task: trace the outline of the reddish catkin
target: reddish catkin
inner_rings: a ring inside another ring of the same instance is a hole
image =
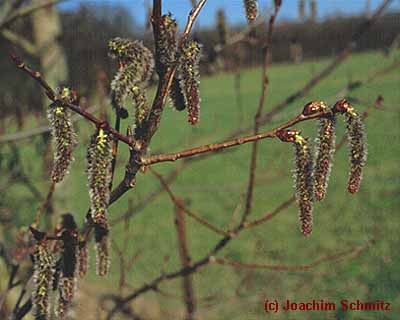
[[[348,102],[344,99],[337,102],[334,107],[335,111],[343,113],[345,117],[346,125],[346,133],[348,142],[349,154],[349,173],[348,186],[347,188],[350,193],[355,193],[359,191],[361,183],[363,171],[367,158],[367,153],[366,136],[363,122],[360,116]]]
[[[306,139],[301,136],[298,131],[292,130],[282,130],[277,133],[278,138],[285,142],[292,142],[295,147],[295,168],[294,172],[295,184],[295,191],[296,197],[299,207],[299,216],[301,232],[306,236],[308,236],[312,233],[313,219],[312,213],[313,209],[312,201],[313,199],[313,159],[311,150]]]
[[[318,136],[316,140],[316,161],[314,171],[314,196],[317,201],[321,201],[326,196],[328,184],[335,148],[335,138],[336,120],[334,114],[319,118],[319,127]],[[329,110],[328,106],[323,102],[314,101],[307,104],[306,105],[303,110],[303,115],[308,116],[320,112],[325,112]]]
[[[47,111],[47,114],[50,124],[54,147],[54,155],[53,166],[51,176],[52,180],[56,183],[61,182],[68,173],[70,165],[74,159],[72,153],[77,143],[77,139],[71,119],[71,114],[68,108],[64,107],[61,102],[57,101],[50,105]],[[60,98],[66,98],[69,94],[70,90],[66,88],[62,88]]]
[[[188,109],[188,122],[194,125],[198,123],[200,115],[200,93],[199,88],[200,80],[199,65],[201,54],[201,48],[200,44],[195,41],[189,40],[184,43],[182,47],[182,52],[180,62],[180,69],[181,85],[183,93],[185,99],[185,103]]]
[[[86,241],[80,241],[78,247],[78,273],[79,277],[83,278],[87,273],[88,269],[89,261],[89,254],[87,246]]]
[[[32,296],[33,311],[36,320],[45,320],[50,319],[50,303],[49,296],[52,285],[54,270],[54,258],[49,249],[47,241],[43,235],[42,239],[38,240],[35,246],[34,259],[34,275],[33,273],[34,288]]]
[[[258,12],[258,1],[256,0],[244,0],[244,5],[246,13],[246,17],[249,23],[251,23],[257,18]]]

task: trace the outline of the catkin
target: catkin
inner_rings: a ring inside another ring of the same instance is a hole
[[[188,109],[188,122],[194,125],[198,123],[200,115],[200,95],[199,86],[200,82],[199,65],[201,54],[201,48],[200,44],[195,41],[189,40],[191,41],[186,41],[182,47],[182,51],[180,65],[181,86],[185,101],[185,103]]]
[[[256,0],[244,0],[244,5],[246,13],[246,17],[249,23],[251,23],[257,18],[258,12],[258,1]]]
[[[53,137],[54,149],[54,157],[51,175],[52,180],[56,183],[61,182],[68,173],[70,165],[74,159],[72,153],[77,143],[77,139],[71,119],[70,111],[58,101],[56,101],[49,106],[47,113],[50,124],[52,137]]]
[[[279,130],[276,134],[279,139],[285,142],[290,142],[294,144],[295,148],[295,168],[294,172],[295,186],[295,193],[297,202],[299,206],[299,213],[300,227],[301,231],[305,236],[309,236],[312,232],[313,220],[313,214],[312,216],[313,207],[312,203],[313,199],[313,159],[311,150],[306,139],[301,136],[297,130]]]
[[[360,116],[348,102],[344,98],[336,103],[332,110],[335,112],[339,112],[344,114],[346,125],[346,134],[348,142],[349,156],[349,174],[347,190],[351,193],[355,193],[359,191],[361,183],[363,171],[367,158],[367,152],[366,135],[363,122]]]
[[[296,167],[294,172],[296,196],[299,207],[299,218],[301,226],[301,231],[305,236],[309,236],[312,231],[313,221],[313,217],[312,213],[313,209],[312,201],[313,195],[313,160],[311,151],[307,141],[298,134],[295,139],[295,161]]]
[[[89,262],[89,254],[87,246],[85,241],[81,241],[78,246],[78,271],[79,277],[83,277],[87,274]]]
[[[100,128],[96,134],[92,138],[88,153],[88,166],[89,186],[91,202],[91,217],[93,221],[95,229],[96,253],[96,269],[98,275],[104,276],[108,273],[109,265],[109,253],[108,234],[109,230],[108,221],[108,214],[107,210],[110,194],[109,185],[111,177],[112,147],[111,142],[112,140],[111,135]]]
[[[88,183],[90,199],[91,204],[90,209],[93,222],[101,225],[107,223],[108,214],[107,209],[109,201],[110,192],[109,187],[111,176],[112,150],[112,136],[102,128],[100,128],[97,133],[92,136],[87,154],[87,163]]]
[[[316,140],[316,161],[314,173],[314,191],[315,199],[319,201],[323,200],[326,195],[327,191],[328,183],[332,165],[333,160],[333,156],[335,152],[335,138],[336,120],[334,115],[329,116],[325,117],[319,119],[319,130],[318,137]]]
[[[364,126],[360,117],[355,111],[345,113],[348,142],[349,148],[349,163],[350,167],[349,171],[348,188],[349,193],[355,193],[359,191],[361,183],[363,171],[363,168],[365,165],[367,157],[366,134],[365,133]]]
[[[33,310],[34,314],[36,320],[45,320],[50,319],[50,305],[49,294],[52,287],[53,276],[54,272],[54,258],[50,252],[48,247],[48,243],[44,237],[35,244],[34,261],[34,273],[33,277],[34,281],[34,289],[32,297]]]
[[[109,235],[109,229],[108,225],[95,225],[95,231],[94,229],[95,237],[95,241],[96,263],[96,271],[97,275],[101,276],[105,276],[108,274],[110,266],[110,248],[108,233]]]
[[[157,39],[157,45],[159,57],[160,62],[166,67],[170,67],[174,63],[176,59],[177,49],[177,39],[176,41],[177,36],[178,26],[175,19],[173,19],[171,13],[164,15],[160,18],[159,35]]]
[[[113,58],[117,59],[119,63],[119,69],[111,83],[111,96],[114,107],[122,108],[127,96],[131,94],[131,89],[138,85],[143,86],[150,80],[154,67],[154,61],[153,56],[150,50],[144,46],[142,42],[119,38],[114,38],[108,43],[109,55]]]

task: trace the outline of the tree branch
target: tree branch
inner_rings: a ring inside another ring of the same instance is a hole
[[[276,5],[274,14],[270,17],[269,21],[269,25],[267,38],[263,50],[263,60],[262,77],[261,82],[262,86],[257,111],[254,117],[254,121],[253,134],[256,135],[259,133],[261,116],[264,108],[269,80],[268,77],[268,71],[270,55],[270,47],[272,42],[272,38],[273,34],[275,21],[280,9],[280,5]],[[250,164],[250,168],[246,198],[245,209],[240,223],[243,224],[246,220],[252,209],[253,195],[257,163],[258,145],[258,140],[255,140],[252,146],[252,151]]]

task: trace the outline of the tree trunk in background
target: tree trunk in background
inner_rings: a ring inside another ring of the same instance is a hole
[[[305,18],[305,0],[299,0],[298,4],[299,16],[300,21],[304,22]]]
[[[317,4],[316,0],[311,0],[310,5],[310,21],[314,23],[316,22],[317,18]]]
[[[33,35],[36,48],[37,47],[42,74],[53,88],[54,88],[64,83],[68,80],[68,72],[66,58],[64,51],[59,42],[60,37],[62,33],[62,29],[59,15],[55,6],[51,6],[37,11],[32,15]],[[46,179],[50,181],[50,176],[53,159],[51,144],[50,134],[44,134],[43,139],[45,146],[45,151],[43,157],[43,171]],[[43,93],[43,106],[45,113],[49,104],[47,97]],[[33,3],[38,4],[46,2],[46,0],[34,0]],[[47,212],[52,213],[52,204]]]
[[[365,15],[368,17],[370,17],[371,13],[371,2],[370,0],[366,0],[365,5]]]

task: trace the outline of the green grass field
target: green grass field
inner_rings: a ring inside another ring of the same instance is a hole
[[[399,319],[400,307],[399,210],[399,131],[400,73],[396,70],[352,92],[352,96],[373,103],[380,93],[385,97],[384,109],[372,111],[366,121],[368,141],[368,160],[360,193],[353,195],[346,193],[347,173],[347,152],[345,147],[336,154],[326,201],[314,205],[314,230],[311,237],[305,238],[299,232],[297,206],[293,205],[265,224],[243,233],[231,242],[219,255],[235,261],[282,265],[300,265],[310,263],[323,257],[363,245],[371,239],[375,243],[357,257],[322,264],[308,271],[295,271],[248,270],[212,265],[202,269],[194,276],[195,295],[198,299],[198,319],[362,319]],[[172,152],[207,143],[217,142],[239,127],[250,125],[257,106],[260,89],[260,68],[242,71],[242,91],[243,111],[238,110],[235,98],[233,74],[221,74],[202,80],[202,107],[200,124],[194,128],[187,124],[185,113],[179,113],[169,108],[165,109],[160,129],[154,137],[150,152]],[[216,226],[226,230],[235,215],[240,217],[248,178],[251,144],[247,144],[193,163],[183,170],[179,177],[171,186],[177,196],[190,200],[190,208]],[[130,237],[126,258],[141,252],[128,277],[129,286],[137,287],[159,275],[161,268],[171,272],[180,266],[174,222],[174,208],[167,194],[163,193],[130,221],[129,231]],[[263,140],[259,145],[257,178],[252,219],[263,216],[293,195],[293,147],[275,140]],[[363,80],[375,71],[393,63],[380,53],[364,53],[353,56],[303,99],[291,105],[261,130],[267,130],[295,116],[306,102],[313,100],[335,101],[335,96],[350,80]],[[79,126],[80,143],[70,175],[55,192],[57,213],[72,212],[82,222],[89,203],[86,184],[85,165],[86,144],[93,127],[80,121]],[[392,312],[347,312],[335,311],[279,313],[275,316],[265,314],[262,303],[264,299],[301,301],[312,299],[339,303],[341,299],[369,301],[382,300],[392,303]],[[265,111],[299,88],[311,77],[329,63],[329,59],[297,65],[274,65],[270,70],[270,83]],[[177,319],[184,309],[180,297],[181,281],[167,281],[159,288],[175,297],[167,297],[154,293],[147,293],[137,303],[156,319],[158,313],[161,319]],[[4,207],[12,207],[16,226],[29,224],[39,203],[23,186],[16,185],[5,191]],[[138,175],[136,187],[110,208],[111,218],[127,213],[129,200],[134,205],[159,186],[159,181],[150,173]],[[187,217],[187,229],[191,256],[194,261],[204,256],[216,243],[220,237]],[[44,194],[48,183],[42,179],[41,155],[38,140],[21,144],[23,161],[27,172],[31,173],[34,182]],[[90,283],[102,283],[110,290],[116,290],[119,279],[119,266],[117,256],[113,254],[112,273],[105,284],[93,274],[89,278]],[[126,146],[120,145],[116,183],[120,181],[128,155]],[[297,125],[312,141],[315,137],[317,121]],[[120,247],[124,241],[122,223],[112,227],[111,237]],[[176,166],[178,162],[153,166],[165,175]],[[339,141],[344,133],[343,121],[338,121],[337,137]],[[84,303],[77,301],[77,314],[86,309]],[[361,112],[369,106],[362,104],[354,106]],[[94,252],[92,251],[91,270],[94,271]],[[124,120],[124,129],[129,122]]]

